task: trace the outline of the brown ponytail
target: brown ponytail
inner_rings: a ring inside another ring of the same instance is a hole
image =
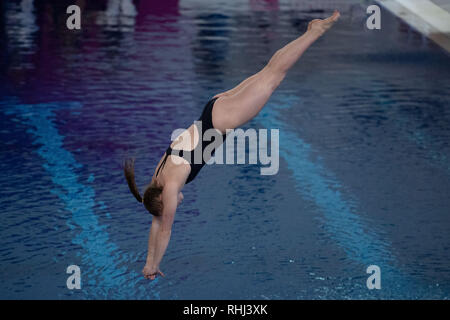
[[[135,159],[133,158],[129,158],[131,159],[126,159],[124,162],[124,173],[130,190],[137,200],[137,201],[142,203],[142,198],[140,194],[135,181],[134,165]]]
[[[146,188],[143,199],[140,194],[135,181],[134,166],[135,158],[125,159],[124,166],[123,164],[125,177],[127,181],[129,188],[131,192],[137,200],[139,202],[143,203],[145,207],[151,214],[155,216],[159,216],[162,214],[163,204],[161,200],[161,195],[163,190],[162,186],[157,184],[156,180],[151,182],[151,184]]]

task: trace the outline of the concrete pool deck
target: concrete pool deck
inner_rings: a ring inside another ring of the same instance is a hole
[[[450,52],[450,0],[377,0],[381,5],[403,20],[418,31],[438,44],[448,52]]]

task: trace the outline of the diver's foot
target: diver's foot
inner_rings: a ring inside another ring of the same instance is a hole
[[[308,27],[307,31],[308,31],[320,37],[323,34],[329,29],[332,27],[335,22],[339,19],[340,15],[340,13],[336,10],[335,10],[332,16],[331,16],[326,19],[315,19],[311,21],[308,25]]]

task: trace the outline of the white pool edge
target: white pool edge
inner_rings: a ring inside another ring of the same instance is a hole
[[[432,40],[448,52],[450,52],[450,13],[428,0],[375,0],[381,5],[403,20],[412,27],[424,35]]]

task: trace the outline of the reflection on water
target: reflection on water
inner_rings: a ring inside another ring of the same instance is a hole
[[[100,14],[97,18],[97,25],[104,25],[104,30],[109,30],[114,31],[117,27],[119,31],[123,32],[130,31],[134,31],[133,27],[135,24],[135,18],[137,14],[136,9],[133,4],[131,0],[112,0],[107,2],[107,7],[105,11]]]
[[[3,298],[120,298],[153,299],[201,298],[234,299],[448,298],[450,290],[448,192],[450,188],[448,91],[450,87],[448,55],[395,18],[383,11],[383,29],[377,33],[365,29],[365,1],[239,0],[235,2],[191,0],[149,1],[140,0],[78,1],[83,13],[81,31],[70,31],[65,28],[66,8],[72,1],[23,0],[0,2],[1,70],[1,158],[2,214],[0,254]],[[136,156],[136,175],[139,186],[147,184],[173,130],[189,126],[198,116],[205,101],[218,92],[229,89],[262,67],[276,50],[303,32],[309,20],[325,16],[337,7],[342,12],[342,21],[303,56],[261,114],[244,127],[280,128],[280,172],[274,176],[260,176],[258,165],[208,166],[183,192],[186,198],[176,215],[171,242],[161,268],[168,278],[149,283],[139,276],[146,256],[147,235],[151,219],[129,194],[120,166],[124,156]],[[82,291],[70,291],[65,287],[66,269],[72,263],[82,267]],[[367,265],[378,264],[382,270],[382,291],[366,290]]]

